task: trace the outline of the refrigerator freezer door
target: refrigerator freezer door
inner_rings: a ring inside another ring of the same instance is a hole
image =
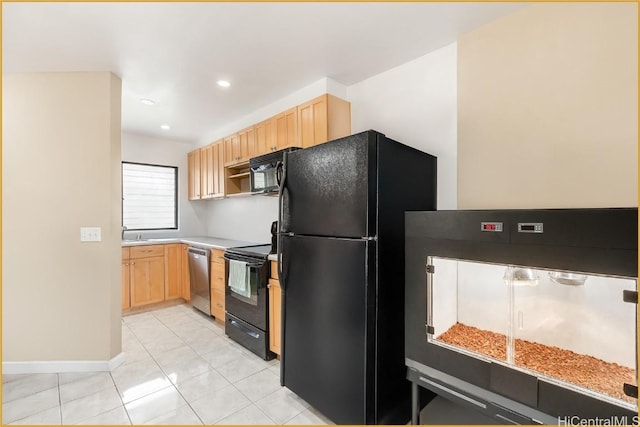
[[[282,192],[282,198],[281,231],[304,235],[321,236],[352,237],[375,236],[376,212],[376,140],[381,135],[371,130],[313,147],[288,153],[285,159],[285,177]]]
[[[283,291],[284,314],[283,349],[281,364],[282,383],[337,424],[373,424],[373,394],[374,379],[372,358],[374,339],[372,339],[375,307],[374,275],[369,271],[374,267],[375,242],[354,239],[284,236],[283,243],[286,287]]]

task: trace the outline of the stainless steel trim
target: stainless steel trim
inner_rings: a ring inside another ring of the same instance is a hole
[[[532,223],[526,222],[528,223],[518,223],[517,226],[517,231],[521,233],[543,233],[543,223]]]
[[[463,394],[452,389],[430,380],[421,376],[420,375],[419,380],[431,385],[452,395],[481,408],[485,410],[488,406]]]
[[[210,251],[204,249],[193,247],[188,247],[188,251],[190,286],[190,298],[192,307],[196,308],[207,315],[211,315],[210,296]]]
[[[428,327],[433,325],[433,273],[434,269],[433,262],[433,257],[428,256],[426,260],[426,267],[425,271],[426,277],[426,297],[427,315],[426,319],[427,331],[426,329],[427,340],[430,341],[433,337],[433,333],[429,333],[429,329]]]

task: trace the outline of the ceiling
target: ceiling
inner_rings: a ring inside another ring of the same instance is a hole
[[[316,3],[216,3],[201,2],[80,3],[4,2],[2,6],[2,40],[3,72],[112,71],[122,79],[122,128],[126,131],[195,143],[224,126],[299,89],[326,77],[348,86],[451,43],[460,35],[521,7],[525,3],[388,3],[338,2]],[[225,89],[216,86],[219,79],[229,80],[233,86]],[[142,105],[141,98],[157,101],[153,106]],[[160,130],[160,124],[170,124],[171,130]]]

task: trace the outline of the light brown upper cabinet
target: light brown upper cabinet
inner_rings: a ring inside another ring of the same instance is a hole
[[[219,140],[200,149],[201,161],[201,180],[200,199],[206,199],[224,196],[224,158],[223,160],[224,151],[223,140]]]
[[[189,154],[189,199],[193,200],[251,194],[250,183],[249,159],[290,147],[309,147],[351,134],[351,116],[350,103],[333,95],[325,94],[235,133]]]
[[[210,145],[200,148],[200,198],[203,199],[211,198],[213,190],[213,165],[214,161],[213,154],[213,147],[211,143]]]
[[[248,162],[250,158],[256,156],[255,141],[255,134],[253,126],[245,129],[238,132],[239,144],[239,154],[238,163],[244,163]]]
[[[200,163],[201,155],[201,151],[202,150],[198,149],[188,153],[188,196],[189,200],[197,200],[201,198],[201,190],[200,186],[201,182],[201,161]]]
[[[224,166],[232,166],[239,163],[240,155],[240,142],[238,133],[228,136],[223,139],[224,143]]]
[[[350,135],[351,133],[351,124],[350,103],[344,100],[329,94],[324,94],[297,107],[297,122],[298,146],[305,148],[320,144],[334,139]]]
[[[223,140],[220,140],[213,144],[213,186],[212,197],[222,197],[225,195],[225,191],[224,148]]]
[[[274,122],[274,133],[275,142],[274,151],[294,146],[297,146],[297,108],[294,107],[277,115],[273,118]]]
[[[277,149],[274,132],[275,124],[274,118],[271,118],[254,125],[256,154],[257,156],[266,154]]]
[[[252,126],[227,137],[224,140],[224,153],[225,157],[224,166],[235,166],[241,164],[248,163],[249,159],[256,155],[255,140],[255,134],[253,126]]]

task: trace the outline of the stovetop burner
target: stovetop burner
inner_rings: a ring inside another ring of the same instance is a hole
[[[225,251],[231,254],[237,254],[254,257],[262,258],[266,259],[271,251],[271,244],[264,244],[262,245],[258,245],[238,247],[229,248]]]

